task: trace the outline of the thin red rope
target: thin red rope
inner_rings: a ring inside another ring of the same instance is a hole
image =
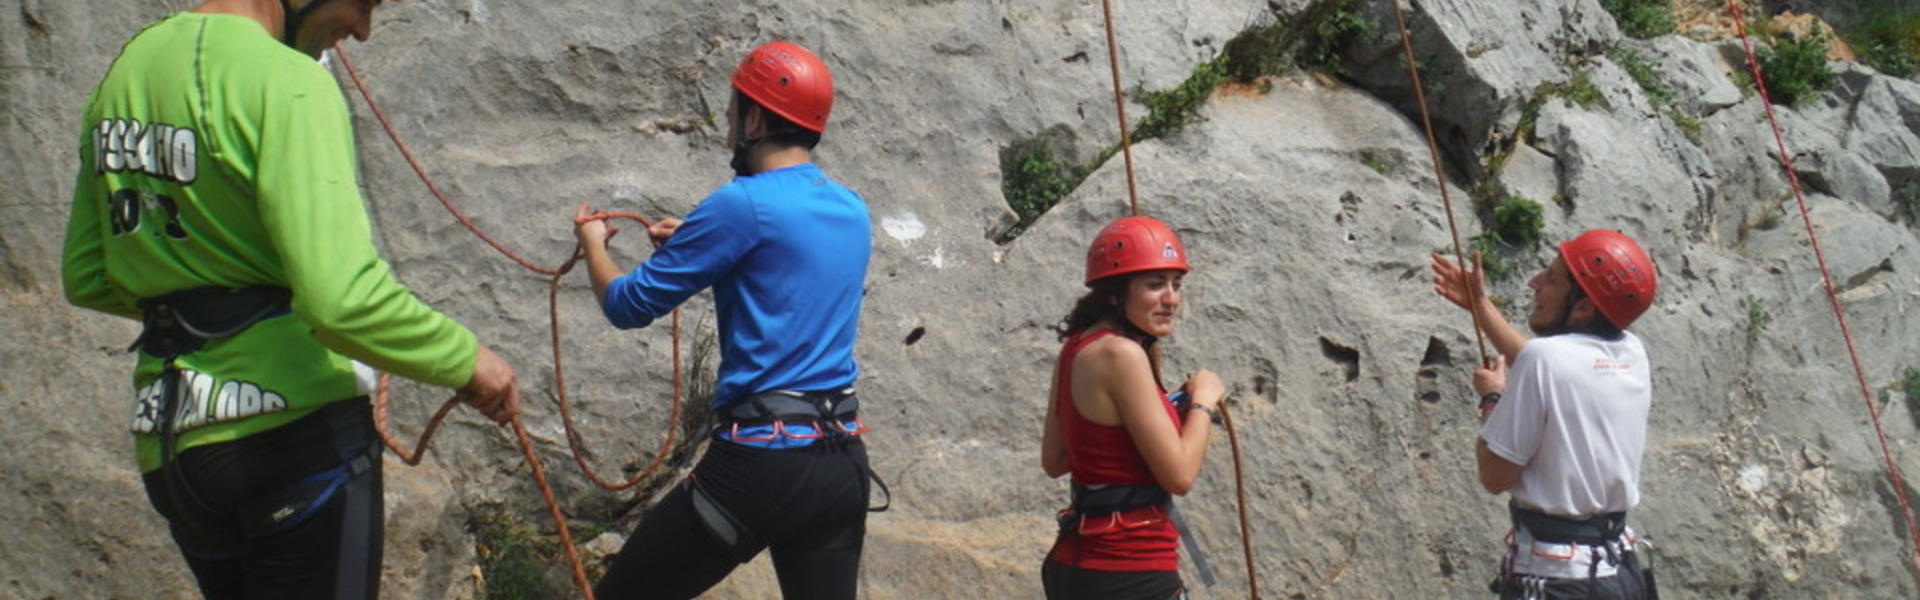
[[[1806,199],[1766,87],[1763,73],[1746,28],[1744,18],[1737,0],[1729,0],[1728,4],[1748,59],[1748,63],[1774,137],[1782,165],[1793,191],[1817,261],[1831,309],[1837,321],[1853,368],[1860,393],[1869,413],[1889,478],[1901,508],[1912,546],[1909,561],[1920,570],[1920,524],[1916,524],[1916,519],[1899,466],[1893,457],[1877,406],[1872,399],[1872,393],[1843,305],[1838,296],[1815,226],[1811,219]]]

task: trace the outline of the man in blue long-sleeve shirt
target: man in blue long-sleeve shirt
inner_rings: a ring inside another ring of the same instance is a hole
[[[870,217],[860,196],[829,179],[811,160],[831,106],[833,84],[822,60],[798,45],[775,41],[752,51],[732,77],[734,93],[727,115],[736,178],[704,199],[685,220],[664,219],[648,229],[660,249],[634,272],[622,274],[606,251],[607,228],[586,204],[577,209],[577,231],[597,296],[609,321],[619,328],[644,327],[704,288],[713,288],[722,353],[713,408],[721,425],[692,475],[647,513],[596,589],[600,598],[693,598],[764,549],[769,549],[786,598],[854,598],[871,479],[852,387],[859,371],[853,353],[871,242]]]

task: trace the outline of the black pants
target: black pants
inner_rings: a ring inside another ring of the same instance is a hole
[[[692,598],[702,593],[764,549],[769,550],[785,599],[854,599],[864,534],[869,485],[867,453],[858,438],[826,438],[808,447],[783,450],[764,450],[715,439],[689,477],[646,513],[595,589],[595,596],[603,600]],[[699,492],[737,520],[737,543],[729,544],[705,522],[694,506]]]
[[[1576,579],[1542,578],[1516,574],[1506,577],[1504,583],[1495,581],[1500,600],[1655,600],[1658,596],[1650,571],[1642,567],[1636,552],[1622,553],[1615,575],[1596,579]]]
[[[1155,571],[1133,572],[1105,571],[1074,567],[1048,560],[1043,563],[1042,580],[1047,600],[1176,600],[1186,598],[1183,583],[1176,571]]]
[[[370,410],[364,397],[331,404],[284,426],[235,441],[199,446],[181,452],[169,466],[142,476],[150,501],[163,517],[206,599],[376,599],[382,547],[383,508],[379,454],[375,454]]]

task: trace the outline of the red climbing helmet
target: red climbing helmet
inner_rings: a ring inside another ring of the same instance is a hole
[[[1088,251],[1085,284],[1091,286],[1095,281],[1113,276],[1138,272],[1170,269],[1185,272],[1190,270],[1184,248],[1177,236],[1163,223],[1150,217],[1132,216],[1119,219],[1109,224],[1098,233]]]
[[[1620,232],[1611,230],[1592,230],[1558,246],[1576,284],[1592,299],[1598,310],[1616,326],[1625,329],[1651,306],[1657,289],[1656,273],[1652,260],[1634,240]]]
[[[818,133],[824,132],[833,100],[833,84],[827,67],[821,59],[801,46],[783,41],[773,41],[751,51],[732,75],[731,82],[736,89],[765,108],[803,128]]]

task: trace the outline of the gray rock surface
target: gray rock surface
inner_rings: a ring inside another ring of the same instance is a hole
[[[1512,143],[1500,182],[1548,205],[1544,238],[1553,242],[1599,226],[1630,231],[1657,257],[1661,299],[1636,327],[1658,363],[1656,408],[1635,527],[1652,536],[1669,597],[1912,598],[1920,588],[1903,565],[1908,543],[1764,115],[1712,61],[1722,44],[1671,37],[1634,44],[1703,124],[1695,143],[1603,54],[1621,36],[1597,1],[1492,3],[1419,2],[1413,40],[1429,71],[1451,181],[1435,180],[1385,7],[1368,5],[1383,35],[1347,49],[1347,79],[1279,76],[1268,91],[1233,86],[1214,93],[1187,129],[1135,147],[1142,208],[1175,226],[1194,255],[1183,322],[1167,348],[1170,380],[1199,367],[1217,370],[1233,389],[1262,589],[1269,597],[1482,597],[1505,530],[1503,506],[1474,484],[1468,371],[1478,356],[1469,323],[1430,292],[1425,254],[1450,243],[1439,187],[1450,186],[1464,237],[1480,230],[1469,198],[1490,147]],[[681,215],[727,176],[714,122],[734,60],[758,42],[789,36],[820,51],[835,69],[840,96],[820,162],[870,203],[876,238],[859,353],[875,469],[893,485],[894,509],[871,518],[861,592],[871,598],[1033,597],[1065,483],[1046,479],[1035,464],[1048,374],[1059,344],[1048,329],[1074,300],[1086,239],[1126,209],[1122,162],[1111,159],[1010,245],[986,239],[1011,215],[1002,198],[999,148],[1057,127],[1087,156],[1116,139],[1098,2],[516,3],[450,0],[383,7],[373,42],[347,49],[428,169],[481,226],[539,263],[557,264],[572,244],[567,217],[579,201],[654,215]],[[14,533],[0,551],[0,598],[191,597],[191,579],[143,496],[122,419],[133,324],[66,307],[57,275],[81,104],[122,40],[186,0],[126,7],[94,0],[0,0],[0,184],[0,369],[0,400],[19,426],[0,440],[0,528]],[[1799,107],[1778,107],[1876,395],[1920,357],[1920,237],[1887,196],[1920,179],[1920,85],[1842,67],[1841,86]],[[616,550],[650,493],[598,491],[572,465],[552,403],[544,281],[505,261],[457,226],[426,195],[355,97],[363,179],[380,250],[417,294],[466,323],[521,368],[529,428],[570,517],[613,532],[588,543],[591,556]],[[486,546],[471,521],[493,509],[552,534],[510,432],[460,411],[420,468],[389,461],[385,590],[397,598],[476,598]],[[607,329],[578,274],[560,291],[569,391],[594,467],[607,475],[650,457],[666,428],[669,340],[663,326],[632,333]],[[1117,2],[1129,90],[1167,89],[1266,12],[1270,2]],[[1183,503],[1223,580],[1207,598],[1244,594],[1226,439],[1215,439],[1200,482]],[[1528,138],[1515,139],[1520,114],[1542,84],[1567,82],[1577,64],[1607,102],[1595,109],[1548,97]],[[1915,470],[1910,399],[1894,391],[1878,401],[1899,464]],[[1552,257],[1546,244],[1513,257],[1523,272],[1493,285],[1517,318],[1531,302],[1525,277]],[[770,598],[778,590],[764,557],[740,569],[712,598]],[[446,392],[402,383],[395,418],[408,439]],[[699,297],[686,310],[689,345],[710,337],[710,303]],[[617,257],[629,265],[645,252],[621,238]],[[1277,2],[1284,17],[1312,3]]]
[[[1678,36],[1664,36],[1647,40],[1624,40],[1621,45],[1640,51],[1655,68],[1660,81],[1672,90],[1675,103],[1690,114],[1708,114],[1741,102],[1743,98],[1742,92],[1727,75],[1733,69],[1745,69],[1745,63],[1728,63],[1713,47],[1688,40]]]

